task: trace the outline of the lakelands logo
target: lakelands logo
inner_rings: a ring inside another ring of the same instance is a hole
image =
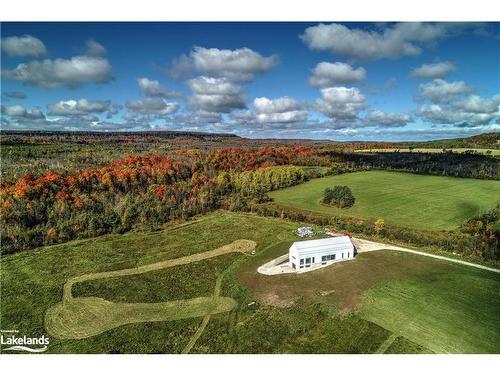
[[[35,353],[39,353],[44,352],[47,350],[49,342],[49,338],[44,335],[37,337],[30,337],[25,335],[21,336],[18,335],[19,331],[15,330],[0,330],[0,337],[1,351],[23,351]]]

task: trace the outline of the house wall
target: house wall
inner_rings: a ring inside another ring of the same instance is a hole
[[[311,249],[305,249],[297,250],[294,244],[291,246],[289,252],[289,257],[290,265],[293,263],[297,265],[296,270],[301,270],[300,265],[300,259],[304,259],[303,267],[302,269],[313,267],[319,266],[323,264],[322,257],[325,256],[335,254],[335,260],[327,260],[326,263],[327,264],[338,261],[346,260],[354,258],[354,246],[350,245],[352,246],[347,246],[341,249],[336,248],[326,249],[317,250],[313,248]],[[306,258],[311,258],[311,262],[307,268]],[[312,262],[312,258],[314,258],[314,262]]]
[[[298,252],[294,244],[290,247],[289,252],[289,262],[291,267],[293,263],[294,264],[296,265],[296,270],[300,269],[299,268],[299,257]]]

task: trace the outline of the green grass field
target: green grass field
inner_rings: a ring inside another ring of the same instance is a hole
[[[2,284],[1,329],[19,329],[19,334],[30,336],[49,335],[50,339],[48,353],[182,353],[188,346],[191,353],[373,353],[381,350],[390,353],[459,352],[500,352],[500,275],[417,255],[387,251],[363,253],[354,260],[302,275],[286,275],[267,277],[256,273],[256,268],[264,262],[282,254],[296,238],[293,232],[298,224],[282,220],[220,211],[180,226],[166,226],[164,230],[151,233],[134,232],[66,243],[2,257],[0,280]],[[241,238],[257,242],[256,255],[232,253],[166,268],[148,266],[220,248]],[[61,306],[64,285],[69,280],[80,280],[72,285],[72,302],[83,302],[82,306],[68,306],[54,329],[64,332],[76,327],[81,339],[50,334],[53,327],[45,319],[48,310]],[[127,269],[142,271],[105,278],[85,279],[84,275]],[[105,310],[109,312],[101,319],[91,319],[89,314],[78,315],[88,307],[98,315]],[[176,300],[189,300],[181,312]],[[113,328],[117,317],[126,324]],[[219,292],[222,299],[209,306]],[[180,313],[184,319],[168,320]],[[107,305],[93,310],[97,304]],[[109,325],[102,331],[103,322]]]
[[[464,273],[457,269],[453,272],[431,272],[411,281],[389,280],[365,292],[361,315],[367,319],[436,353],[491,353],[498,352],[500,344],[500,293],[497,276],[488,277],[485,273],[476,274],[472,271]]]
[[[303,184],[269,193],[276,202],[283,205],[301,209],[335,215],[374,219],[382,218],[388,223],[396,225],[422,229],[443,230],[448,230],[456,228],[468,218],[492,207],[500,201],[500,181],[492,181],[446,177],[416,175],[412,174],[382,171],[366,171],[326,177],[312,180]],[[350,187],[356,199],[354,206],[347,209],[341,209],[324,205],[320,203],[325,189],[336,185],[346,185]]]

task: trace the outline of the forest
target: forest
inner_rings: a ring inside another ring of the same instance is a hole
[[[12,253],[45,245],[60,243],[73,239],[93,237],[108,233],[123,233],[134,229],[153,230],[172,220],[183,220],[218,209],[264,212],[263,207],[271,201],[266,192],[301,183],[312,177],[374,169],[393,170],[413,173],[500,180],[500,159],[491,156],[445,152],[437,154],[405,153],[368,154],[351,152],[335,143],[313,142],[247,141],[238,137],[182,134],[163,136],[145,134],[142,138],[136,134],[98,136],[85,134],[31,134],[26,137],[14,133],[2,138],[2,154],[4,161],[0,191],[2,253]],[[489,259],[499,259],[498,242],[498,226],[491,225],[491,216],[484,215],[465,225],[459,235],[449,235],[446,240],[458,243],[465,238],[481,238],[478,254]],[[70,155],[98,154],[114,149],[108,159],[98,160],[90,156],[88,162],[74,167],[61,160],[59,169],[38,170],[36,161],[45,158],[44,147],[63,150],[50,155],[52,160]],[[15,174],[19,155],[27,155],[26,173],[21,176]],[[366,228],[351,228],[361,232],[373,227],[373,223],[362,223]],[[288,214],[291,219],[303,220],[303,214]],[[124,144],[115,143],[116,137],[128,139]],[[225,141],[241,143],[237,146],[226,147]],[[115,157],[127,151],[129,156]],[[156,137],[157,141],[150,143],[150,137]],[[272,215],[281,215],[275,208]],[[5,146],[12,148],[6,153]]]

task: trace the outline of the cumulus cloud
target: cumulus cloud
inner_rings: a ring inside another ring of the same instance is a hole
[[[39,119],[44,119],[45,117],[41,111],[37,109],[28,109],[20,105],[7,106],[1,105],[1,111],[2,115],[4,115],[20,119],[20,118],[36,120]]]
[[[366,70],[361,67],[354,69],[351,65],[340,62],[331,63],[327,62],[320,62],[313,70],[313,74],[309,80],[310,84],[315,87],[329,87],[363,81],[366,77]]]
[[[458,95],[462,95],[476,91],[473,87],[468,85],[464,81],[459,81],[449,82],[442,79],[436,79],[428,83],[420,84],[419,89],[419,95],[421,100],[429,100],[435,103],[444,102],[451,100]]]
[[[117,114],[123,109],[123,105],[117,104],[111,104],[108,109],[106,113],[106,118],[109,119],[113,117],[113,116]]]
[[[251,81],[257,73],[264,73],[271,69],[277,62],[277,57],[274,55],[266,57],[248,48],[242,48],[233,50],[213,48],[194,47],[188,56],[183,55],[174,61],[174,65],[170,70],[171,75],[178,78],[191,70],[207,75],[217,77],[224,77],[234,81]]]
[[[476,95],[472,95],[463,100],[435,104],[422,105],[417,114],[422,117],[425,121],[435,124],[452,124],[458,126],[472,126],[487,125],[494,121],[500,120],[500,93],[489,99],[485,99]]]
[[[143,77],[137,79],[138,84],[144,96],[151,97],[175,97],[181,95],[174,91],[161,86],[160,82],[156,80],[151,80],[147,78]]]
[[[6,37],[1,39],[1,49],[8,55],[12,57],[35,57],[47,54],[47,50],[43,42],[37,38],[30,35],[24,35],[22,36],[18,36]]]
[[[350,28],[344,25],[335,23],[329,24],[320,24],[316,26],[308,27],[300,37],[312,50],[328,50],[335,55],[349,57],[361,60],[374,60],[386,58],[395,59],[405,56],[414,56],[421,53],[422,47],[452,34],[458,30],[461,26],[450,23],[433,23],[406,22],[390,25],[379,31],[370,31],[358,28]]]
[[[324,88],[320,90],[321,96],[316,102],[316,109],[320,112],[333,119],[340,120],[351,120],[356,119],[360,111],[366,108],[367,104],[364,96],[358,88],[336,87],[331,87],[329,88]]]
[[[108,53],[107,52],[104,46],[97,42],[93,39],[90,39],[86,41],[85,46],[84,55],[89,56],[104,56]]]
[[[133,116],[134,113],[139,113],[145,115],[166,116],[175,113],[178,109],[178,104],[168,102],[161,98],[145,98],[143,99],[135,100],[131,100],[126,103],[126,107],[130,110],[129,116]]]
[[[255,116],[253,112],[247,109],[243,109],[245,110],[235,110],[230,113],[229,116],[234,122],[242,124],[248,124],[254,121],[255,120]]]
[[[375,110],[370,112],[364,117],[363,121],[367,126],[386,127],[401,127],[406,125],[413,120],[412,119],[411,115],[407,113],[389,112],[384,112],[379,110]]]
[[[454,104],[455,107],[462,111],[470,113],[492,113],[490,114],[498,113],[499,109],[500,101],[500,94],[498,94],[489,99],[485,99],[477,95],[471,95],[464,100],[459,101]]]
[[[289,97],[285,97],[274,99],[270,99],[263,97],[254,99],[253,103],[257,114],[256,117],[257,121],[261,123],[290,123],[304,121],[307,119],[307,111],[303,110],[301,105],[293,99]]]
[[[199,77],[192,79],[187,82],[193,93],[192,97],[190,99],[190,103],[195,110],[199,110],[207,112],[224,113],[228,113],[235,109],[245,108],[245,101],[242,95],[242,88],[225,78],[217,78],[202,76]]]
[[[104,83],[108,82],[112,79],[111,66],[105,58],[89,56],[76,56],[70,59],[46,59],[42,61],[35,61],[20,64],[14,69],[2,69],[2,77],[8,79],[15,80],[27,85],[46,88],[54,88],[62,86],[75,87],[87,82],[98,83]]]
[[[412,71],[412,76],[418,79],[430,79],[443,78],[447,75],[455,70],[455,65],[451,62],[445,61],[447,62],[440,62],[429,64],[424,64],[420,67],[416,68]]]
[[[80,116],[87,115],[93,113],[103,113],[109,110],[111,103],[112,102],[108,100],[104,101],[91,101],[87,99],[84,98],[77,100],[58,101],[60,102],[48,106],[47,114],[50,116]]]

